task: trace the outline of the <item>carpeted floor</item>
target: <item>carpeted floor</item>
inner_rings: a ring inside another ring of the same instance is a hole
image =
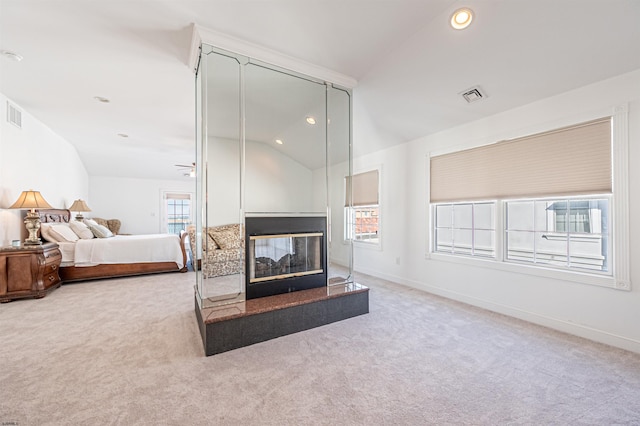
[[[204,357],[193,308],[193,273],[171,274],[64,285],[43,299],[17,301],[0,306],[0,424],[25,425],[315,425],[504,425],[640,425],[640,355],[597,344],[367,276],[358,276],[358,282],[370,286],[370,314],[218,355]]]

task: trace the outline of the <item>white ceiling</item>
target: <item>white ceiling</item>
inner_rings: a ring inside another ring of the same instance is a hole
[[[354,91],[355,119],[371,125],[372,138],[359,133],[356,121],[355,150],[363,152],[397,144],[640,68],[640,0],[277,0],[127,0],[96,1],[78,0],[0,0],[0,49],[14,51],[25,57],[20,63],[0,58],[0,92],[76,146],[89,174],[188,180],[172,164],[190,164],[194,159],[194,76],[187,65],[191,23],[266,47],[357,79],[359,84]],[[477,13],[471,28],[456,32],[447,25],[453,9],[468,5]],[[457,93],[479,84],[490,97],[478,103],[467,104]],[[108,105],[96,101],[95,96],[110,98]]]

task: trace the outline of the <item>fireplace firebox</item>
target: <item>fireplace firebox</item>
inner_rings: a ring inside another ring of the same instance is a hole
[[[326,218],[324,216],[268,217],[245,217],[246,243],[246,299],[252,299],[290,292],[326,286],[327,280]]]

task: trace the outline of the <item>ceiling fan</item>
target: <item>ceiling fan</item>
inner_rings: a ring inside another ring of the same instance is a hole
[[[185,165],[175,164],[174,166],[180,169],[189,169],[189,171],[184,173],[184,176],[195,177],[196,175],[196,163],[194,162],[190,164],[192,165]],[[182,171],[184,170],[179,170]]]

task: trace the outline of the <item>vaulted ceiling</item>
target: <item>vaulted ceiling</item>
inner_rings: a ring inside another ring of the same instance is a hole
[[[0,91],[75,146],[90,174],[172,179],[184,178],[173,164],[190,164],[194,159],[194,73],[187,67],[192,23],[344,74],[359,81],[354,91],[356,152],[364,152],[391,146],[640,68],[640,1],[634,0],[307,0],[207,0],[125,0],[116,1],[56,0],[0,0],[0,49],[16,52],[25,58],[19,63],[0,57]],[[471,27],[456,32],[448,24],[452,11],[465,5],[476,13]],[[480,102],[468,104],[458,93],[477,85],[489,96]],[[109,103],[98,102],[95,97],[109,98]]]

